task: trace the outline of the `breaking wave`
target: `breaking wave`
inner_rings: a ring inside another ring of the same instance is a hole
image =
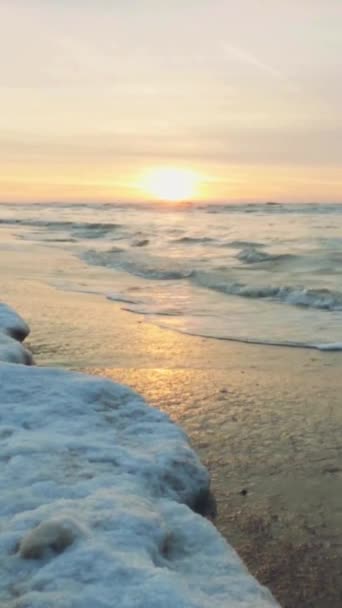
[[[337,291],[332,291],[328,289],[313,289],[301,287],[283,286],[272,286],[250,285],[234,281],[230,282],[213,274],[200,272],[196,272],[193,276],[196,283],[200,286],[228,295],[238,296],[246,298],[269,299],[274,299],[290,305],[326,310],[342,311],[342,293]]]
[[[146,256],[131,256],[127,250],[119,247],[114,247],[105,251],[88,250],[81,256],[87,263],[124,271],[134,276],[151,280],[176,281],[189,279],[196,286],[221,293],[228,296],[235,296],[252,299],[263,299],[274,300],[289,305],[331,311],[342,311],[342,292],[325,289],[308,288],[300,286],[249,284],[229,279],[226,274],[209,271],[202,271],[189,267],[181,261],[173,260],[171,265],[169,258]],[[278,258],[282,256],[272,256],[261,251],[257,253],[254,249],[251,254],[252,258],[248,258],[248,263],[259,262]]]

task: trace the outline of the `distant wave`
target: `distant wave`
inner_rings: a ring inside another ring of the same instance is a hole
[[[280,260],[284,261],[297,258],[290,254],[270,254],[264,251],[254,247],[249,246],[243,249],[236,255],[237,259],[244,262],[248,264],[260,263],[265,262],[280,261]]]
[[[203,243],[204,244],[213,243],[217,244],[217,239],[201,236],[197,237],[193,236],[184,236],[173,240],[177,243],[188,244],[199,244]]]
[[[238,248],[236,249],[245,248],[262,248],[266,246],[265,243],[262,243],[254,241],[234,240],[232,241],[226,241],[222,243],[221,242],[221,247]]]
[[[72,234],[77,237],[83,239],[99,239],[104,237],[107,235],[119,230],[122,226],[121,224],[109,223],[108,224],[104,223],[105,224],[95,224],[73,225],[72,228]]]
[[[101,223],[83,222],[79,222],[59,220],[53,221],[49,220],[29,219],[22,219],[10,218],[8,219],[0,219],[0,224],[7,225],[16,225],[29,226],[41,228],[45,228],[55,230],[71,230],[74,232],[79,233],[80,238],[90,238],[97,233],[100,238],[106,231],[110,231],[122,228],[122,225],[118,223],[105,222]]]
[[[134,247],[145,247],[150,244],[150,240],[146,238],[137,238],[133,240],[131,244]]]
[[[70,236],[70,237],[48,236],[40,235],[42,236],[35,236],[34,240],[39,242],[40,243],[56,243],[54,244],[63,243],[73,243],[77,241],[78,240],[74,238]],[[32,241],[32,235],[28,234],[22,234],[18,233],[17,235],[16,233],[16,238],[26,241]]]
[[[267,202],[265,203],[255,203],[223,204],[213,204],[199,205],[199,208],[203,211],[209,214],[231,214],[258,213],[262,214],[266,213],[271,215],[286,214],[318,214],[323,215],[335,213],[338,214],[342,214],[342,202],[334,204],[306,203],[301,204],[295,203],[283,203]]]
[[[238,252],[236,258],[244,262],[249,264],[262,262],[269,261],[273,260],[275,256],[273,256],[261,250],[257,249],[253,247],[247,247]]]

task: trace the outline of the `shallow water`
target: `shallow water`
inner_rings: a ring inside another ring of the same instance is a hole
[[[29,321],[32,332],[29,342],[38,364],[84,368],[127,384],[136,389],[152,404],[168,413],[185,428],[202,460],[209,467],[219,511],[218,527],[243,557],[259,580],[270,586],[285,608],[340,607],[341,525],[341,448],[339,438],[341,423],[340,397],[341,393],[340,353],[326,354],[309,350],[252,346],[188,336],[142,322],[139,316],[121,312],[118,304],[97,296],[53,289],[45,284],[59,276],[60,284],[85,283],[90,280],[112,281],[112,271],[95,266],[89,267],[60,248],[47,248],[21,240],[13,244],[12,236],[6,243],[2,238],[1,272],[3,297]]]
[[[99,267],[99,275],[91,271],[87,277],[64,280],[58,273],[49,280],[58,288],[96,293],[120,302],[124,309],[144,316],[145,320],[170,329],[201,336],[260,343],[311,347],[330,350],[342,350],[342,205],[219,205],[177,207],[173,206],[67,205],[0,205],[0,225],[5,229],[11,229],[14,239],[38,242],[52,248],[68,251],[85,262],[89,268]],[[100,267],[110,269],[112,280],[103,282]]]

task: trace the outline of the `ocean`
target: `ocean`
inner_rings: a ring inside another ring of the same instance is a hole
[[[223,340],[342,351],[342,205],[302,204],[175,205],[63,204],[0,204],[0,227],[10,229],[15,242],[28,241],[69,252],[93,271],[82,277],[82,281],[65,279],[58,273],[49,280],[57,289],[95,293],[119,303],[122,308],[142,317],[145,321],[180,332]],[[111,279],[104,282],[100,271],[97,279],[94,268],[111,269]]]

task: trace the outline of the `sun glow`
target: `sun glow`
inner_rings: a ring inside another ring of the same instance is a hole
[[[152,170],[145,174],[141,183],[141,187],[143,191],[157,200],[169,202],[182,202],[192,200],[198,191],[200,180],[198,175],[194,171],[172,168],[162,168]]]

